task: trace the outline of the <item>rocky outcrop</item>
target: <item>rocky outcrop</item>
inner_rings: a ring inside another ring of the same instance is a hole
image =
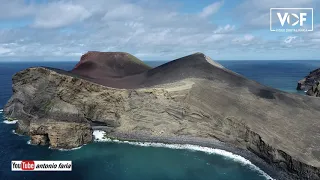
[[[146,136],[163,138],[168,137],[195,137],[201,139],[207,139],[218,140],[252,152],[273,166],[289,174],[291,179],[320,179],[320,123],[318,118],[320,114],[320,99],[316,98],[286,93],[262,85],[224,68],[203,54],[199,53],[181,58],[152,69],[147,68],[140,73],[114,77],[107,75],[103,81],[94,81],[97,77],[81,75],[77,73],[42,67],[30,68],[17,73],[13,78],[13,95],[4,109],[6,116],[20,119],[17,125],[17,132],[29,135],[33,144],[48,144],[54,148],[73,148],[92,141],[92,128],[97,126],[106,128],[110,134],[145,134]]]
[[[86,144],[92,141],[92,129],[89,124],[85,123],[67,122],[63,122],[57,121],[50,119],[44,120],[31,120],[29,134],[31,137],[31,144],[44,145],[50,144],[50,148],[68,148],[66,149],[77,147],[80,145]]]
[[[306,93],[307,95],[312,96],[320,97],[320,82],[316,82]]]
[[[303,80],[298,81],[297,90],[302,90],[306,92],[308,91],[310,92],[306,94],[308,95],[313,96],[315,96],[315,94],[308,90],[312,89],[313,86],[316,85],[317,82],[320,82],[320,68],[318,69],[317,69],[309,73],[309,75],[302,79]]]
[[[47,134],[45,135],[31,135],[31,143],[35,145],[48,145],[49,143],[49,139]]]

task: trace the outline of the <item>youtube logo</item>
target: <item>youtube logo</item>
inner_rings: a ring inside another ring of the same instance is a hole
[[[72,171],[72,162],[70,161],[40,161],[26,160],[22,160],[20,161],[11,161],[11,170],[14,171]]]
[[[35,166],[35,165],[34,161],[27,161],[25,160],[21,162],[21,169],[24,170],[34,170]]]
[[[12,163],[12,168],[15,169],[20,169],[26,171],[34,170],[35,166],[35,165],[34,161],[30,160],[25,160],[21,161],[21,163],[13,162]]]

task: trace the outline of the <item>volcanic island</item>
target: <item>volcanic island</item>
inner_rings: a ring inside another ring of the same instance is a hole
[[[31,137],[31,144],[48,145],[52,148],[61,148],[68,149],[78,147],[93,141],[93,130],[99,129],[105,131],[107,137],[125,140],[199,145],[209,147],[216,147],[234,152],[248,158],[254,162],[273,169],[273,177],[280,179],[290,179],[295,180],[302,179],[315,180],[320,178],[320,98],[289,93],[259,84],[225,68],[202,53],[195,53],[169,62],[154,68],[148,66],[137,58],[127,53],[119,52],[104,52],[90,51],[82,56],[80,61],[71,72],[47,67],[33,67],[20,71],[13,76],[13,94],[4,108],[4,113],[7,118],[17,119],[16,132]]]

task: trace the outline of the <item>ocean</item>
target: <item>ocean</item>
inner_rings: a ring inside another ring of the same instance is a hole
[[[260,169],[252,164],[247,160],[234,154],[216,149],[205,148],[194,146],[185,146],[157,144],[152,144],[123,143],[107,141],[108,142],[95,142],[74,150],[67,151],[57,150],[52,150],[45,146],[34,146],[27,143],[29,138],[24,136],[20,136],[13,133],[14,125],[10,124],[0,123],[0,180],[19,180],[23,179],[32,180],[55,180],[59,179],[96,180],[104,179],[113,180],[141,180],[145,179],[160,180],[205,180],[209,179],[220,180],[266,180],[268,175],[264,174]],[[219,61],[223,66],[258,82],[262,84],[292,93],[304,93],[295,90],[297,82],[313,70],[320,67],[320,61]],[[76,62],[10,62],[12,63],[0,62],[0,77],[1,81],[0,90],[0,110],[5,104],[12,94],[11,83],[11,79],[13,74],[25,68],[36,66],[45,66],[58,68],[68,70],[72,69]],[[73,167],[71,172],[11,172],[11,160],[72,160]],[[151,66],[155,66],[165,63],[162,61],[155,61],[151,62],[145,62]],[[0,121],[3,122],[3,118],[0,114]]]

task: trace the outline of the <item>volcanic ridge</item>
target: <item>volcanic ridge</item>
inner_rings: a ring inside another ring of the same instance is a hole
[[[288,93],[259,84],[225,68],[202,53],[197,53],[174,60],[157,67],[151,68],[135,57],[127,53],[117,52],[100,52],[92,51],[83,55],[80,61],[71,72],[47,67],[35,67],[26,69],[17,73],[13,77],[13,94],[4,109],[6,117],[18,119],[16,133],[31,136],[31,144],[48,145],[52,148],[74,148],[93,141],[92,132],[96,129],[104,130],[108,137],[131,140],[171,143],[185,143],[208,146],[213,142],[220,142],[238,149],[250,152],[269,165],[276,169],[274,176],[284,179],[320,179],[320,98],[311,97]]]

